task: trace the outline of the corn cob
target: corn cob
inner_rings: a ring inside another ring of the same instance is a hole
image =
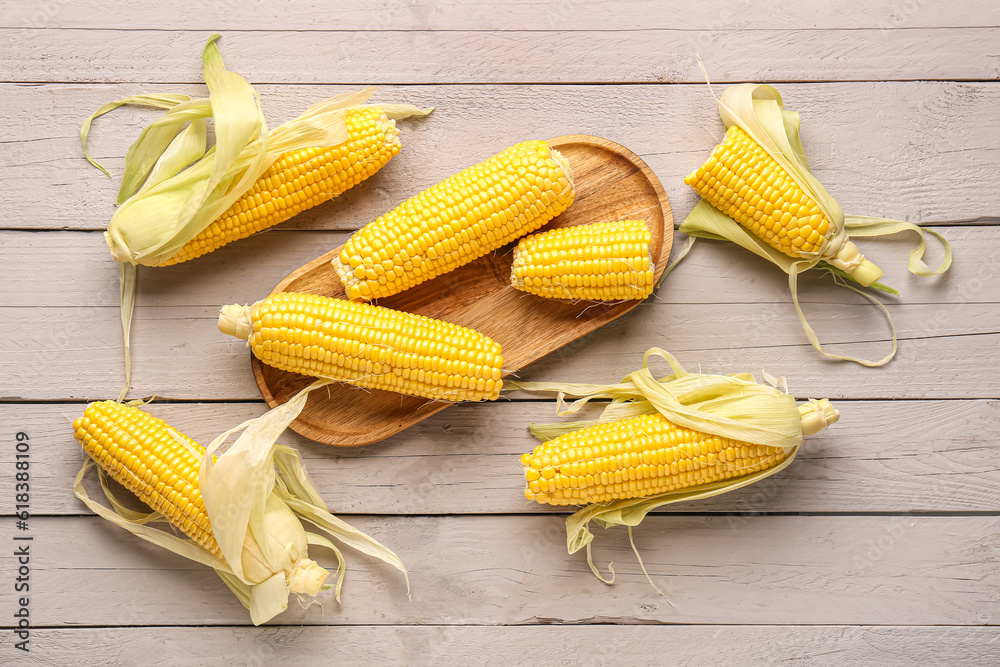
[[[815,200],[806,194],[794,178],[738,125],[731,125],[727,131],[724,142],[718,145],[705,163],[685,178],[685,182],[714,207],[737,222],[776,250],[795,258],[813,259],[821,252],[828,235],[837,230]],[[847,240],[833,259],[845,260],[845,268],[863,285],[873,284],[881,275],[881,270],[867,259],[861,258],[856,246]]]
[[[448,401],[497,399],[502,385],[501,375],[502,361],[500,345],[484,335],[462,326],[388,308],[309,294],[277,293],[249,307],[234,305],[223,307],[218,325],[222,332],[247,341],[254,355],[263,362],[282,370],[351,383],[359,386]]]
[[[370,300],[395,294],[474,260],[538,228],[559,214],[571,204],[575,195],[571,170],[567,161],[543,141],[526,141],[510,147],[486,161],[464,170],[404,202],[355,233],[332,262],[351,300]]]
[[[520,290],[547,298],[610,301],[646,298],[653,290],[653,267],[650,254],[651,233],[643,220],[623,220],[553,229],[522,238],[515,249],[511,275],[511,285]]]
[[[606,423],[598,424],[559,436],[536,447],[533,452],[522,456],[526,483],[525,495],[529,500],[556,505],[580,505],[644,497],[743,476],[773,467],[784,461],[788,453],[781,447],[755,445],[679,427],[659,413],[650,413]],[[837,413],[826,399],[799,406],[804,435],[810,435],[836,420]]]
[[[209,447],[214,451],[236,430],[243,434],[208,466],[203,461],[207,450],[198,443],[136,407],[109,401],[92,403],[74,423],[74,435],[88,455],[99,467],[184,533],[190,540],[147,526],[148,518],[125,509],[110,488],[105,488],[112,509],[91,500],[82,483],[90,464],[86,463],[76,477],[73,493],[97,514],[136,535],[178,555],[212,567],[248,609],[255,626],[286,610],[289,593],[316,596],[323,588],[329,572],[307,556],[309,543],[332,544],[316,530],[393,565],[405,574],[405,568],[396,555],[376,541],[331,515],[307,476],[298,453],[287,447],[275,447],[275,440],[305,403],[306,393],[299,394],[283,406],[221,435]],[[332,586],[339,602],[344,562],[338,551],[339,576]],[[307,533],[301,520],[310,521],[312,532]]]
[[[184,434],[174,431],[189,447],[184,447],[171,436],[168,423],[136,408],[111,401],[91,403],[73,425],[75,437],[85,451],[104,471],[193,540],[216,556],[221,557],[198,486],[199,468],[205,450],[202,446]]]
[[[339,195],[376,173],[400,150],[399,134],[394,121],[389,119],[379,106],[357,108],[348,112],[345,119],[350,138],[347,142],[332,148],[313,147],[286,153],[280,156],[245,195],[235,202],[224,214],[185,245],[174,255],[157,266],[167,266],[190,260],[213,251],[222,246],[283,222],[304,211]]]

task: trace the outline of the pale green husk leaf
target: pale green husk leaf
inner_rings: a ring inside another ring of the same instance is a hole
[[[384,112],[389,119],[396,120],[400,120],[415,117],[422,117],[430,114],[434,108],[432,107],[422,109],[413,105],[407,104],[389,103],[378,105]]]
[[[123,176],[117,200],[119,205],[131,198],[141,187],[157,164],[163,161],[164,153],[188,123],[192,125],[200,124],[204,132],[205,119],[212,116],[212,106],[209,99],[203,98],[179,103],[165,114],[148,125],[127,151]],[[175,170],[171,176],[177,173],[185,166],[204,155],[205,149],[204,144],[199,154],[193,157]]]
[[[90,156],[87,150],[87,140],[93,120],[102,115],[122,106],[138,106],[170,110],[181,103],[190,101],[191,97],[181,94],[163,94],[159,95],[144,95],[132,96],[103,105],[82,122],[80,134],[85,157],[90,163],[110,177],[110,173]]]
[[[203,119],[192,120],[179,134],[177,134],[154,164],[139,191],[140,193],[159,184],[175,175],[195,161],[203,157],[207,149],[207,122]]]
[[[286,403],[217,437],[206,450],[200,470],[200,488],[216,539],[227,562],[236,577],[248,584],[255,584],[242,563],[247,531],[254,535],[267,566],[276,574],[290,575],[299,559],[305,557],[305,544],[312,543],[333,548],[339,562],[336,589],[338,600],[343,576],[343,558],[339,550],[323,541],[326,537],[307,534],[299,520],[306,520],[343,544],[391,564],[403,573],[409,587],[406,569],[396,554],[377,541],[331,514],[309,478],[296,451],[289,447],[276,444],[277,438],[300,413],[311,391],[329,384],[329,380],[319,380],[300,392]],[[233,444],[214,461],[212,456],[234,432],[243,431]],[[274,608],[276,584],[270,582],[267,596],[261,598]],[[295,543],[300,552],[288,552],[287,545]],[[276,533],[281,536],[276,539],[267,539]],[[251,615],[255,618],[255,608],[251,605]],[[282,600],[287,600],[287,585]]]
[[[622,525],[633,527],[639,525],[649,512],[666,505],[684,501],[706,499],[747,486],[782,471],[794,460],[798,446],[788,451],[785,459],[778,465],[746,476],[697,486],[638,499],[623,499],[604,504],[594,504],[577,511],[566,519],[568,553],[575,553],[581,549],[589,546],[594,537],[589,528],[589,523],[593,521],[604,528]],[[588,552],[588,560],[592,570],[597,574],[596,569]]]
[[[117,260],[133,263],[158,264],[170,257],[242,195],[266,168],[267,128],[255,91],[242,76],[225,69],[213,34],[203,51],[203,75],[209,90],[209,100],[195,100],[177,105],[148,127],[130,149],[122,182],[122,195],[136,192],[186,122],[212,116],[215,123],[216,145],[189,168],[125,200],[112,218],[106,237]]]
[[[125,375],[124,382],[117,400],[121,402],[125,399],[131,383],[131,356],[130,335],[131,323],[133,316],[135,303],[137,280],[137,268],[134,264],[119,263],[120,282],[120,318],[122,323],[125,364]]]
[[[137,95],[103,105],[81,124],[81,140],[87,160],[107,174],[107,170],[89,156],[86,142],[94,119],[123,105],[150,107],[167,110],[164,115],[150,123],[128,150],[118,200],[119,205],[104,236],[115,259],[123,264],[156,266],[163,263],[206,228],[243,195],[282,153],[314,146],[336,146],[349,139],[345,119],[348,111],[363,104],[375,92],[373,88],[337,95],[314,104],[301,115],[269,132],[255,90],[243,77],[226,69],[212,34],[203,52],[203,73],[210,97],[195,99],[183,94]],[[135,269],[122,269],[120,284],[125,345],[126,382],[119,399],[123,400],[128,390],[131,372],[129,333],[136,278]],[[406,104],[381,105],[391,119],[428,115],[432,110]],[[216,144],[208,149],[206,118],[214,118]]]
[[[505,382],[505,387],[530,391],[557,392],[560,415],[573,414],[594,398],[615,398],[599,421],[608,421],[658,411],[673,423],[702,432],[751,443],[789,449],[802,443],[799,411],[794,398],[769,385],[758,384],[751,374],[714,375],[687,372],[671,354],[659,348],[652,348],[645,353],[642,368],[630,374],[620,383],[612,385],[595,385],[548,382]],[[660,357],[668,362],[674,374],[656,380],[649,369],[649,357]],[[567,396],[580,398],[568,407],[564,401]],[[533,425],[533,433],[539,432],[539,427]],[[561,431],[562,424],[552,425]],[[548,436],[551,431],[540,431]]]
[[[689,236],[679,248],[675,248],[671,253],[670,261],[668,263],[654,289],[658,290],[662,284],[674,269],[689,253],[695,241],[695,237]]]
[[[408,594],[410,589],[407,569],[396,554],[373,538],[333,515],[323,506],[311,504],[299,498],[280,494],[291,509],[301,518],[312,523],[336,538],[344,544],[362,553],[379,559],[391,565],[402,573],[406,582]]]
[[[82,482],[88,470],[97,465],[88,457],[76,476],[74,483],[74,493],[89,509],[106,520],[149,542],[189,559],[221,571],[231,572],[228,565],[192,540],[145,525],[159,520],[163,516],[155,512],[144,514],[125,509],[124,505],[116,498],[111,502],[115,510],[109,509],[90,498]],[[114,494],[106,485],[103,475],[101,475],[101,484],[110,500]],[[125,512],[119,513],[118,508],[122,508]]]
[[[101,474],[101,482],[112,509],[91,500],[83,486],[84,475],[94,463],[88,458],[77,476],[73,491],[96,514],[144,539],[184,557],[212,567],[248,609],[254,625],[266,622],[287,608],[288,597],[297,574],[318,569],[307,553],[308,544],[332,550],[338,561],[336,582],[322,586],[322,590],[333,588],[339,602],[345,573],[345,560],[339,548],[327,537],[390,564],[403,573],[409,592],[408,573],[398,556],[384,545],[330,513],[305,470],[297,450],[274,442],[305,405],[309,392],[330,383],[320,379],[285,403],[220,435],[206,448],[199,472],[199,486],[217,543],[224,557],[220,559],[191,540],[145,525],[166,519],[161,513],[140,513],[128,508],[113,495]],[[243,431],[232,445],[216,457],[226,440],[237,431]],[[303,519],[317,527],[322,533],[305,531]],[[191,448],[179,435],[171,432],[176,441]]]
[[[873,217],[848,215],[845,219],[845,226],[854,237],[875,237],[906,232],[915,232],[919,237],[919,244],[911,250],[908,265],[908,270],[915,275],[922,277],[929,277],[942,274],[948,270],[952,263],[952,250],[948,242],[943,235],[936,231],[929,229],[925,229],[913,223],[903,221]],[[945,250],[945,256],[937,269],[932,269],[922,260],[926,249],[926,233],[930,233],[940,240]]]
[[[307,531],[306,533],[309,545],[314,546],[320,546],[328,549],[332,551],[336,557],[338,562],[337,577],[333,585],[324,585],[324,590],[334,588],[335,594],[335,598],[339,603],[346,571],[346,563],[341,551],[332,541],[321,535]]]
[[[558,415],[573,414],[594,398],[613,398],[597,420],[531,425],[531,433],[542,441],[595,424],[659,411],[673,423],[705,433],[756,444],[784,448],[787,457],[781,464],[750,475],[637,499],[626,499],[583,507],[567,519],[567,546],[570,553],[588,547],[588,562],[595,575],[605,581],[593,564],[589,549],[593,537],[588,525],[592,520],[605,528],[618,525],[636,526],[652,510],[670,503],[712,497],[753,483],[780,471],[790,464],[803,440],[800,412],[794,398],[777,388],[785,386],[784,380],[767,376],[768,384],[758,384],[751,374],[716,375],[687,372],[672,354],[654,347],[645,353],[642,368],[626,376],[621,383],[607,385],[547,382],[506,382],[506,388],[558,393]],[[669,363],[672,374],[656,380],[649,369],[650,357],[660,357]],[[578,398],[571,404],[564,403],[566,396]]]
[[[149,125],[129,150],[124,171],[119,207],[109,225],[107,240],[117,260],[156,266],[171,257],[241,197],[280,154],[313,146],[335,146],[349,139],[345,122],[346,112],[363,104],[374,92],[374,87],[334,96],[311,106],[302,115],[268,132],[255,90],[240,75],[225,69],[213,36],[204,50],[204,76],[210,92],[209,98],[192,100],[184,96],[137,96],[104,106],[84,123],[87,131],[93,118],[124,104],[139,104],[169,109],[166,114]],[[187,122],[194,126],[209,117],[215,118],[216,146],[197,155],[193,150],[170,149]],[[433,111],[405,104],[379,104],[392,120],[426,115]],[[148,179],[155,172],[159,177],[151,184]]]
[[[407,572],[401,560],[389,549],[372,538],[330,513],[328,507],[319,495],[305,471],[298,453],[291,448],[278,445],[275,451],[275,463],[281,476],[276,492],[295,511],[297,515],[321,528],[347,546],[388,563],[403,573],[409,590],[409,584]],[[327,385],[330,381],[319,381],[303,391],[303,406],[306,395],[313,390]]]
[[[726,127],[739,126],[785,169],[789,175],[821,208],[832,223],[819,251],[801,258],[790,257],[775,249],[727,216],[715,209],[705,200],[700,201],[679,227],[679,231],[694,237],[732,241],[780,267],[788,274],[791,294],[802,326],[814,348],[826,357],[851,361],[868,366],[880,366],[892,359],[896,352],[895,330],[892,326],[893,343],[891,352],[878,362],[826,352],[805,317],[798,300],[796,275],[818,265],[842,276],[851,277],[836,266],[835,256],[848,240],[848,231],[854,236],[879,236],[911,230],[920,236],[919,245],[911,252],[909,270],[919,276],[939,275],[951,265],[951,247],[942,235],[906,222],[869,217],[845,216],[839,205],[812,174],[799,137],[800,122],[798,114],[783,109],[783,101],[777,90],[767,85],[746,83],[727,87],[719,101],[720,115]],[[924,231],[928,231],[941,240],[947,256],[938,269],[932,271],[922,260],[926,247]],[[892,294],[896,291],[876,282],[873,287]],[[880,302],[865,293],[866,298],[885,310]]]

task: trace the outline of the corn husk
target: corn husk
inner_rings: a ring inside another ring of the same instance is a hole
[[[704,433],[751,443],[784,449],[787,457],[777,466],[746,476],[635,499],[624,499],[586,506],[567,518],[567,550],[572,554],[586,547],[588,563],[596,576],[609,583],[597,570],[591,556],[592,534],[588,526],[592,521],[605,528],[621,525],[636,527],[650,511],[671,503],[713,497],[748,485],[775,474],[791,464],[805,436],[823,429],[839,419],[839,414],[825,399],[798,405],[794,398],[781,390],[785,380],[766,376],[767,384],[760,384],[748,373],[717,375],[687,372],[673,355],[659,348],[652,348],[645,353],[642,368],[629,374],[620,383],[607,385],[551,382],[505,382],[506,388],[557,393],[557,412],[560,416],[575,413],[593,399],[611,399],[597,420],[530,424],[530,432],[541,441],[596,424],[657,412],[675,424]],[[672,374],[656,379],[649,368],[651,357],[659,357],[669,364]],[[566,403],[566,397],[578,397],[573,403]]]
[[[362,105],[376,91],[372,87],[331,97],[311,106],[298,117],[269,131],[255,90],[242,76],[226,69],[216,44],[217,34],[211,36],[203,52],[203,73],[210,97],[194,99],[181,94],[137,95],[104,105],[84,121],[80,132],[86,158],[95,166],[109,173],[87,154],[86,142],[93,119],[124,105],[165,109],[166,113],[146,127],[127,152],[117,208],[104,235],[114,259],[122,264],[120,282],[126,357],[126,383],[118,400],[123,400],[129,386],[131,369],[128,339],[137,278],[136,265],[156,266],[167,260],[214,221],[242,196],[282,153],[315,146],[337,146],[349,139],[345,121],[347,111]],[[383,107],[390,118],[397,119],[429,114],[431,110],[404,104],[390,104]],[[216,142],[210,149],[206,143],[206,121],[213,118]]]
[[[941,234],[904,221],[845,215],[840,206],[812,174],[799,136],[800,120],[796,112],[784,110],[782,97],[774,87],[760,84],[738,84],[727,88],[719,101],[720,115],[726,127],[738,126],[760,145],[820,207],[831,223],[819,251],[795,258],[778,251],[702,199],[680,226],[680,231],[694,237],[732,241],[778,266],[789,275],[789,287],[802,326],[814,348],[826,357],[851,361],[868,366],[882,366],[894,357],[897,348],[895,330],[890,317],[889,322],[892,332],[892,349],[883,359],[873,361],[826,352],[807,321],[799,303],[797,291],[797,274],[812,268],[828,270],[841,279],[855,280],[854,273],[865,260],[848,236],[880,236],[906,232],[917,233],[920,244],[911,252],[909,271],[924,277],[942,274],[949,268],[952,260],[950,245]],[[933,234],[943,243],[945,256],[938,269],[931,269],[922,261],[926,245],[925,233]],[[897,292],[883,284],[866,280],[862,284],[893,294]],[[888,313],[876,298],[859,291],[871,301]]]
[[[168,520],[158,512],[142,513],[129,509],[116,497],[98,467],[101,484],[110,508],[90,498],[82,483],[89,469],[97,466],[88,458],[75,479],[74,492],[93,512],[141,538],[191,560],[211,567],[249,610],[254,625],[264,623],[286,609],[290,592],[304,598],[332,588],[339,603],[345,572],[345,560],[339,548],[331,539],[389,564],[403,573],[409,592],[409,582],[406,568],[395,553],[374,539],[331,514],[309,478],[295,449],[275,443],[278,437],[303,409],[309,391],[329,382],[321,380],[278,407],[217,437],[206,449],[199,473],[199,486],[217,543],[223,555],[221,559],[192,540],[148,525]],[[331,550],[337,561],[337,575],[332,584],[325,584],[328,572],[308,556],[309,545]],[[230,435],[243,431],[227,450],[218,454]],[[189,446],[179,435],[174,435],[176,442]],[[316,528],[308,531],[302,521]]]

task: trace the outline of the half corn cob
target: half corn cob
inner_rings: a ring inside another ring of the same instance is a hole
[[[400,150],[399,134],[394,121],[388,118],[380,106],[354,108],[346,113],[345,121],[350,138],[347,142],[331,148],[308,148],[282,154],[257,181],[251,189],[231,206],[223,215],[186,244],[174,255],[158,265],[167,266],[190,260],[215,250],[224,245],[286,221],[297,214],[339,195],[376,173]]]
[[[74,435],[85,451],[106,473],[214,556],[222,558],[201,493],[199,481],[200,464],[206,450],[191,438],[173,429],[165,422],[135,407],[108,401],[90,403],[82,417],[74,422]],[[307,557],[307,535],[298,520],[276,496],[268,498],[267,510],[276,514],[287,514],[287,520],[280,523],[281,530],[255,536],[251,531],[247,531],[241,559],[247,581],[253,585],[264,582],[276,574],[282,576],[290,592],[316,596],[329,572]],[[286,551],[285,570],[276,573],[261,554],[258,539],[276,540],[280,534],[281,545],[275,545]]]
[[[254,355],[264,363],[286,371],[351,383],[359,386],[448,401],[496,400],[502,387],[501,372],[503,362],[500,345],[484,335],[462,326],[388,308],[315,295],[285,292],[271,295],[249,307],[238,305],[225,306],[220,313],[219,330],[247,341]]]
[[[522,238],[515,249],[511,275],[511,285],[520,290],[547,298],[610,301],[646,298],[652,291],[654,282],[650,248],[651,235],[647,224],[641,220],[623,220],[553,229]]]
[[[533,452],[522,456],[526,483],[525,495],[529,500],[556,505],[581,505],[644,497],[748,475],[773,467],[785,460],[787,453],[785,448],[751,444],[679,427],[658,412],[595,425],[559,436],[536,447]],[[826,399],[799,406],[804,436],[810,435],[836,419],[837,414]]]
[[[809,196],[789,173],[738,125],[731,125],[727,131],[724,142],[716,146],[708,160],[685,178],[685,182],[714,207],[737,222],[773,248],[791,257],[809,259],[821,258],[827,240],[839,231],[815,200]],[[876,265],[862,256],[853,242],[845,241],[835,256],[829,258],[832,263],[852,275],[862,285],[872,285],[883,273]]]
[[[526,141],[510,147],[486,161],[462,171],[406,201],[356,232],[332,262],[351,300],[371,300],[397,293],[461,266],[538,228],[562,212],[572,203],[575,194],[571,169],[566,159],[542,141]]]

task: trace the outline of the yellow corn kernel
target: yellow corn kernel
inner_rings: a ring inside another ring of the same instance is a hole
[[[215,250],[224,245],[286,221],[298,213],[313,207],[341,194],[376,173],[400,150],[399,134],[393,120],[388,119],[380,107],[362,107],[348,112],[345,118],[350,140],[333,148],[314,147],[285,153],[279,157],[246,194],[239,199],[220,217],[159,266],[167,266],[190,260]]]
[[[363,227],[351,237],[340,254],[332,262],[350,299],[366,301],[395,294],[470,262],[538,228],[562,212],[572,203],[575,194],[571,169],[567,161],[543,141],[524,141],[431,187]]]
[[[235,305],[223,307],[218,326],[222,332],[248,341],[254,355],[268,365],[287,371],[346,382],[367,388],[380,389],[439,400],[458,401],[496,400],[502,387],[502,358],[500,345],[481,333],[456,324],[374,305],[308,294],[286,292],[272,295],[250,307]]]
[[[517,289],[547,298],[614,301],[646,298],[652,291],[654,267],[650,255],[651,233],[643,220],[623,220],[553,229],[522,238],[515,249],[510,282]]]
[[[804,192],[789,174],[740,127],[733,125],[727,131],[724,142],[717,146],[707,162],[685,178],[685,182],[717,209],[737,222],[774,248],[792,257],[801,257],[819,252],[832,225],[818,204]]]
[[[91,403],[73,425],[75,437],[87,454],[110,476],[154,510],[160,513],[198,544],[220,558],[221,552],[211,530],[211,526],[198,486],[199,471],[204,448],[185,434],[173,431],[190,446],[185,447],[174,439],[166,422],[134,407],[109,401]]]
[[[559,436],[536,447],[532,453],[522,457],[526,482],[525,496],[530,500],[556,505],[580,505],[629,498],[639,498],[743,476],[775,466],[785,459],[785,449],[747,444],[682,428],[672,423],[658,412],[595,425]]]

